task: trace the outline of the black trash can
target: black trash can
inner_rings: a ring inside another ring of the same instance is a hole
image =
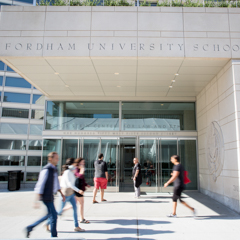
[[[21,170],[18,170],[14,171],[8,171],[8,190],[11,191],[19,190],[20,189],[21,177]]]

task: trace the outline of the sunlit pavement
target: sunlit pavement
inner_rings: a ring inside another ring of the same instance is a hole
[[[86,192],[85,197],[85,218],[91,222],[90,224],[80,224],[80,227],[85,229],[85,232],[78,233],[74,232],[74,224],[72,214],[72,209],[65,212],[62,217],[58,219],[57,227],[58,231],[58,237],[61,239],[124,239],[161,239],[168,240],[172,239],[176,240],[225,239],[239,239],[239,233],[240,216],[236,213],[214,200],[202,194],[195,191],[186,191],[183,200],[193,207],[197,209],[197,218],[193,218],[190,210],[178,203],[177,218],[169,218],[165,215],[170,214],[172,209],[171,194],[143,194],[141,198],[136,200],[133,193],[106,193],[105,198],[109,201],[92,205],[92,192]],[[33,206],[35,195],[32,190],[23,190],[11,192],[1,190],[0,195],[0,239],[25,239],[24,228],[43,216],[46,210],[43,204],[40,209],[34,209]],[[30,237],[32,239],[50,239],[50,233],[46,232],[44,224],[41,224],[32,231]],[[59,199],[57,196],[56,201],[57,208]],[[98,201],[100,194],[97,195]]]

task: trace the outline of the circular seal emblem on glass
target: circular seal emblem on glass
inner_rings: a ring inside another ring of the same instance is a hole
[[[207,154],[208,166],[210,173],[213,177],[213,179],[216,183],[217,177],[220,175],[223,168],[224,160],[224,141],[222,131],[220,125],[215,121],[213,121],[210,125],[208,129],[207,140]]]

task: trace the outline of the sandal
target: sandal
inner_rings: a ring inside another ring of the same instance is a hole
[[[79,222],[82,223],[89,224],[90,222],[88,220],[84,219],[81,221]]]
[[[107,201],[106,199],[103,199],[102,202]]]
[[[93,202],[94,205],[94,203],[98,203],[95,199]]]

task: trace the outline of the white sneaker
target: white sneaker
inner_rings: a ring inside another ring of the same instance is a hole
[[[74,230],[74,231],[79,232],[85,232],[85,229],[83,229],[79,227],[75,227]]]
[[[177,217],[176,213],[174,216],[171,212],[171,214],[167,215],[167,217],[171,217],[176,218]]]
[[[194,218],[198,217],[197,216],[196,209],[194,207],[194,210],[192,212]]]

